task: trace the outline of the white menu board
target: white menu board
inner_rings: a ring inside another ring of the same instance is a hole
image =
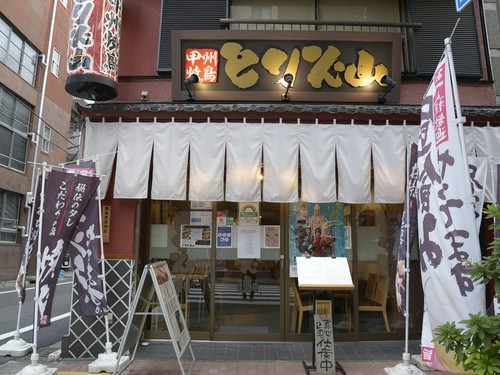
[[[296,257],[297,264],[298,284],[301,289],[341,290],[352,289],[354,288],[347,258],[343,257],[338,257],[334,258],[328,257]]]

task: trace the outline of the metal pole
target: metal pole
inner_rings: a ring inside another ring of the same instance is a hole
[[[34,333],[33,338],[33,349],[32,360],[36,355],[36,359],[34,359],[34,364],[38,360],[37,347],[37,342],[39,322],[39,295],[41,259],[42,253],[43,222],[44,210],[46,176],[48,169],[47,164],[43,162],[42,173],[42,180],[40,200],[40,216],[39,214],[40,221],[38,238],[37,245],[37,257],[36,274],[35,295],[34,300],[35,304],[34,315],[33,329]]]
[[[407,148],[407,172],[406,205],[406,251],[405,270],[406,276],[405,295],[406,293],[405,302],[405,351],[403,355],[403,360],[405,364],[409,365],[410,360],[409,347],[409,293],[410,281],[409,283],[410,275],[410,229],[410,203],[409,199],[410,195],[409,193],[410,189],[410,177],[411,172],[410,168],[411,148],[411,143],[412,142],[408,141]]]
[[[46,66],[45,67],[41,90],[40,93],[41,98],[40,99],[36,132],[34,138],[35,147],[33,161],[33,168],[30,188],[30,192],[33,192],[34,187],[35,175],[34,171],[37,164],[38,151],[39,147],[39,141],[42,123],[44,109],[49,67],[49,62],[51,61],[52,51],[52,45],[54,32],[55,28],[56,10],[57,10],[58,0],[54,0],[52,14],[51,24],[49,33],[49,37],[47,49],[47,52],[45,56],[45,61],[42,60],[42,64]]]
[[[97,190],[98,207],[99,229],[100,250],[101,268],[101,273],[103,292],[106,299],[107,299],[107,289],[105,273],[105,266],[104,245],[102,229],[102,205],[100,185],[99,183]],[[107,314],[104,318],[105,322],[106,340],[106,352],[111,354],[112,345],[110,341],[109,324],[108,318]],[[99,177],[100,173],[99,156],[94,159],[96,173]]]
[[[451,47],[451,38],[447,38],[444,40],[445,46],[446,55],[445,57],[448,61],[449,67],[452,86],[455,107],[455,116],[457,120],[457,124],[464,165],[468,171],[468,166],[467,151],[465,143],[465,139],[463,129],[463,124],[466,122],[465,117],[462,116],[459,94],[458,89],[452,52]],[[472,195],[472,191],[470,187],[470,192]],[[472,203],[472,196],[471,201]]]

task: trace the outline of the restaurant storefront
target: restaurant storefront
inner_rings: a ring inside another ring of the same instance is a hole
[[[178,289],[180,301],[192,337],[196,339],[225,340],[310,340],[312,333],[312,292],[301,292],[296,286],[296,256],[344,256],[348,259],[355,289],[322,296],[334,301],[335,336],[338,341],[404,339],[404,317],[397,309],[396,264],[405,191],[407,142],[418,139],[419,125],[385,123],[326,123],[320,120],[306,121],[302,113],[299,121],[243,118],[239,121],[217,120],[213,116],[200,122],[192,118],[187,121],[138,120],[109,122],[89,121],[86,126],[86,156],[99,154],[101,174],[112,177],[102,182],[103,192],[107,192],[103,204],[111,212],[105,222],[109,238],[105,245],[106,257],[128,259],[132,270],[140,273],[144,265],[159,260],[167,260]],[[411,250],[410,336],[419,338],[423,308],[418,251],[415,243]],[[488,127],[467,127],[467,148],[488,152],[491,139],[498,136],[496,129]],[[364,311],[363,305],[370,293],[370,283],[375,275],[384,278],[385,289],[379,311]],[[168,339],[167,328],[161,317],[152,316],[146,324],[145,338]],[[254,246],[248,249],[244,240],[249,228]],[[333,246],[324,242],[334,237]]]
[[[343,341],[404,339],[405,321],[397,306],[400,297],[396,285],[397,259],[410,145],[419,141],[420,102],[428,82],[411,82],[404,91],[401,81],[402,34],[397,32],[219,31],[173,31],[171,76],[166,80],[143,79],[141,85],[128,76],[119,83],[128,96],[140,92],[140,99],[118,99],[80,108],[86,119],[84,156],[99,159],[106,234],[105,251],[110,274],[122,283],[110,300],[114,317],[112,330],[118,336],[123,327],[137,274],[149,263],[158,260],[168,261],[191,336],[195,339],[283,341],[310,340],[313,332],[313,292],[300,291],[296,284],[296,258],[305,255],[347,257],[355,289],[322,294],[333,302],[335,340]],[[496,128],[488,125],[489,116],[498,112],[492,107],[464,107],[468,153],[491,155],[500,136]],[[417,243],[410,250],[410,338],[420,338],[423,308]],[[147,321],[144,338],[169,338],[163,318],[153,315]],[[465,87],[465,95],[474,95],[486,88]],[[376,300],[372,288],[374,279],[380,280]],[[69,336],[82,335],[73,328]]]

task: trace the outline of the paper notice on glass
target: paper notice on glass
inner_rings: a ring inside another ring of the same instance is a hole
[[[261,255],[260,240],[260,227],[255,225],[248,225],[244,226],[240,225],[237,232],[238,233],[237,242],[237,257],[245,259],[260,259]]]
[[[353,289],[354,287],[347,259],[348,258],[342,257],[333,258],[329,257],[312,257],[308,258],[304,257],[296,257],[299,288],[306,289]]]

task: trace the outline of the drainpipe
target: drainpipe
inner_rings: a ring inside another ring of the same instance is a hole
[[[37,161],[39,150],[40,136],[42,125],[42,119],[44,111],[46,89],[49,69],[49,64],[51,60],[53,36],[55,27],[56,11],[59,0],[54,0],[53,6],[51,23],[50,27],[48,44],[47,48],[47,52],[42,60],[42,63],[45,67],[41,90],[40,92],[41,98],[39,103],[39,107],[36,132],[32,141],[35,145],[30,189],[27,195],[27,203],[32,203],[34,198],[33,193],[34,189]]]

